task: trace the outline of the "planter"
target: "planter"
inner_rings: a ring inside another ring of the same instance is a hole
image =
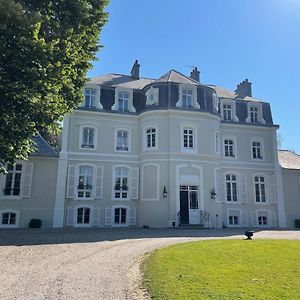
[[[245,240],[252,240],[252,236],[254,235],[254,231],[245,231],[244,235],[248,238]]]
[[[42,223],[41,219],[31,219],[31,221],[29,223],[29,228],[41,228]]]

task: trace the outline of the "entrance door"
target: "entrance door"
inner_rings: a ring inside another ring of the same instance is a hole
[[[184,185],[180,186],[180,220],[181,224],[200,224],[200,212],[199,207],[198,190],[198,186],[191,186]]]

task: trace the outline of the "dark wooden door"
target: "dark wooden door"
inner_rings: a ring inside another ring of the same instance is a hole
[[[188,199],[188,191],[180,191],[180,223],[183,224],[189,224],[189,216]]]

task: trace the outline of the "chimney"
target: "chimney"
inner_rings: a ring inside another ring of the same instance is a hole
[[[140,63],[139,65],[138,60],[135,60],[135,61],[131,70],[131,77],[134,79],[139,79],[139,73]]]
[[[196,81],[200,82],[200,70],[199,72],[196,66],[192,71],[190,75],[190,78],[195,80]]]
[[[247,96],[252,97],[252,92],[251,87],[252,83],[247,80],[249,79],[245,79],[245,80],[238,84],[236,90],[235,89],[236,97],[239,98],[245,98]]]

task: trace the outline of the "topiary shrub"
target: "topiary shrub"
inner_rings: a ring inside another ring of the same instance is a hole
[[[300,219],[296,219],[295,222],[295,228],[300,228]]]
[[[42,223],[41,219],[31,219],[29,223],[29,228],[41,228]]]

